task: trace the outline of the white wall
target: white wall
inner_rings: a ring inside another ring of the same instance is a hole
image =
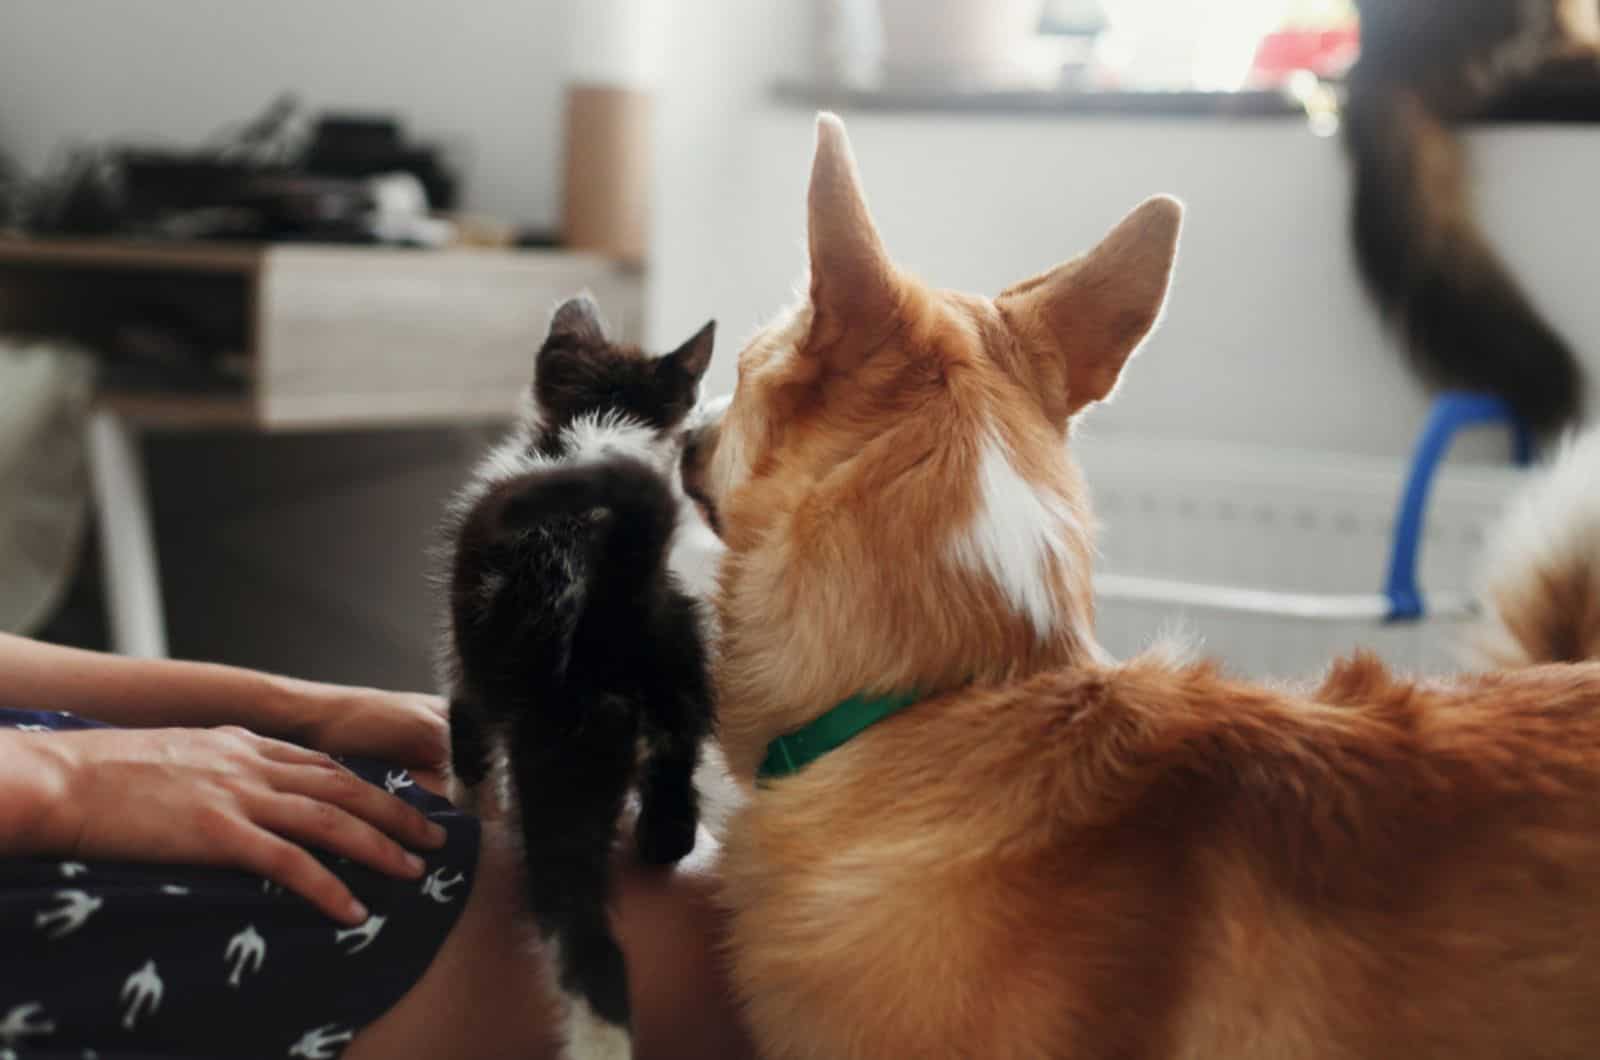
[[[1122,214],[1150,193],[1173,192],[1188,201],[1189,215],[1169,315],[1128,374],[1113,404],[1090,415],[1084,430],[1091,489],[1112,441],[1151,440],[1151,452],[1204,451],[1230,470],[1269,449],[1312,450],[1311,464],[1397,471],[1421,423],[1427,400],[1362,295],[1346,242],[1348,181],[1339,142],[1315,138],[1300,121],[1142,120],[845,113],[872,206],[892,254],[934,284],[990,293],[1086,249]],[[650,297],[651,342],[677,341],[710,313],[724,324],[711,386],[731,390],[737,349],[751,330],[791,298],[804,266],[804,196],[813,136],[811,113],[773,102],[771,84],[792,63],[805,25],[785,0],[683,0],[696,17],[676,24],[672,50],[688,59],[670,66],[663,95]],[[1485,227],[1552,321],[1575,343],[1594,380],[1600,380],[1600,246],[1589,218],[1594,173],[1600,172],[1600,134],[1591,129],[1520,128],[1473,132],[1469,139]],[[1233,621],[1148,608],[1122,620],[1120,650],[1130,650],[1173,621],[1225,659],[1248,660],[1295,640],[1274,659],[1325,659],[1357,642],[1373,643],[1404,666],[1403,635],[1271,621]],[[1314,534],[1279,533],[1273,554],[1248,557],[1307,577],[1248,581],[1260,587],[1305,588],[1308,576],[1326,573],[1350,583],[1317,587],[1364,593],[1381,583],[1382,565],[1341,537],[1335,557]],[[1182,520],[1151,526],[1140,510],[1106,519],[1107,553],[1125,552],[1128,541],[1162,540],[1186,564],[1212,546],[1192,541]],[[1505,439],[1484,433],[1457,448],[1462,461],[1502,462]],[[1388,533],[1381,496],[1363,526],[1378,540]],[[1349,512],[1331,509],[1310,516],[1345,534]],[[1429,580],[1428,588],[1467,588],[1464,571],[1447,583]],[[1197,578],[1205,572],[1184,568],[1164,575]],[[1223,550],[1233,536],[1207,538]]]
[[[846,113],[871,203],[892,254],[935,284],[990,293],[1087,248],[1126,210],[1153,192],[1174,192],[1189,203],[1189,218],[1168,318],[1133,367],[1113,405],[1094,414],[1092,430],[1382,454],[1408,449],[1426,402],[1361,294],[1346,245],[1347,183],[1339,143],[1313,137],[1301,121],[1137,120]],[[687,140],[667,145],[661,158],[651,297],[655,341],[669,341],[714,311],[728,337],[715,362],[713,385],[729,389],[739,338],[787,300],[804,265],[804,188],[812,139],[811,114],[771,103],[768,89],[798,31],[786,3],[699,0],[699,8],[727,7],[723,38],[709,41],[689,32],[675,46],[701,49],[663,95],[667,123]],[[1587,219],[1573,220],[1600,168],[1600,133],[1581,129],[1525,128],[1474,133],[1472,139],[1486,224],[1550,317],[1584,352],[1592,378],[1600,379],[1600,301],[1592,294],[1600,253]]]
[[[1299,123],[1152,122],[847,115],[874,207],[893,252],[937,284],[991,291],[1083,249],[1144,194],[1170,190],[1189,200],[1190,221],[1170,316],[1093,430],[1396,454],[1408,445],[1423,401],[1359,295],[1344,243],[1345,182],[1336,144],[1311,137]],[[469,206],[535,222],[553,221],[560,81],[570,0],[0,0],[0,142],[38,166],[60,140],[149,135],[190,144],[291,86],[315,107],[400,107],[418,136],[469,135]],[[446,437],[368,438],[159,444],[153,471],[178,648],[200,654],[355,680],[423,683],[431,615],[419,552],[445,493],[476,446]],[[715,381],[729,388],[738,340],[789,297],[804,265],[803,190],[812,134],[810,114],[770,103],[771,82],[801,62],[806,14],[799,0],[672,0],[659,109],[650,310],[652,343],[679,342],[711,314],[724,325]],[[1600,136],[1588,131],[1521,130],[1474,137],[1488,226],[1556,322],[1584,347],[1600,379],[1600,244],[1572,214],[1600,167]]]
[[[773,194],[772,181],[787,188],[796,176],[792,151],[774,159],[758,156],[752,140],[767,120],[769,89],[779,73],[803,61],[806,19],[799,0],[674,0],[657,104],[647,322],[650,344],[663,345],[682,340],[709,315],[719,316],[719,351],[713,365],[713,384],[731,388],[732,354],[747,330],[779,307],[804,263],[798,199],[776,216],[763,216],[760,196]],[[803,156],[809,138],[792,145]]]
[[[0,143],[32,170],[44,165],[63,142],[150,140],[187,146],[256,113],[280,92],[293,88],[310,107],[399,111],[416,139],[438,138],[458,152],[466,177],[466,206],[518,221],[545,225],[556,221],[561,86],[572,7],[577,0],[109,0],[3,0],[0,4]]]
[[[1339,144],[1310,136],[1299,122],[1094,122],[860,116],[850,124],[883,235],[898,258],[935,284],[990,293],[1089,247],[1129,207],[1154,192],[1176,192],[1190,208],[1174,291],[1164,326],[1141,355],[1114,404],[1096,415],[1093,428],[1160,436],[1383,453],[1409,446],[1425,402],[1360,291],[1346,243],[1346,186]],[[1592,375],[1600,377],[1600,301],[1593,298],[1591,278],[1600,274],[1600,245],[1571,224],[1570,204],[1586,199],[1574,175],[1600,171],[1600,134],[1569,130],[1522,130],[1477,137],[1489,226],[1554,320],[1588,352]],[[776,110],[759,127],[751,154],[770,163],[745,232],[777,248],[793,245],[809,145],[810,115]]]

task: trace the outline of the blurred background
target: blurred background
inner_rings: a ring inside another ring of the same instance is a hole
[[[875,213],[893,255],[934,284],[989,293],[1084,250],[1141,198],[1163,191],[1185,199],[1190,214],[1170,311],[1112,404],[1090,415],[1076,438],[1105,524],[1102,635],[1119,654],[1180,628],[1247,673],[1299,675],[1355,644],[1373,644],[1403,666],[1451,667],[1486,528],[1526,472],[1514,466],[1518,421],[1546,441],[1574,423],[1600,363],[1600,245],[1591,216],[1600,151],[1595,5],[1462,0],[1485,16],[1444,21],[1403,0],[1078,0],[281,0],[5,0],[0,23],[0,626],[72,643],[243,663],[315,678],[429,687],[434,613],[426,555],[443,501],[512,410],[555,300],[588,286],[621,336],[668,349],[714,315],[722,328],[710,389],[729,391],[739,341],[790,298],[804,267],[803,196],[816,109],[838,109],[847,120]],[[1440,396],[1465,389],[1501,401],[1452,448],[1419,533],[1422,607],[1397,605],[1394,545],[1413,453]],[[1460,324],[1505,293],[1572,370],[1524,360],[1520,333]],[[1496,283],[1453,276],[1451,263],[1486,256]],[[1353,244],[1354,217],[1373,225]]]

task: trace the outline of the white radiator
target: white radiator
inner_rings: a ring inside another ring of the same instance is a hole
[[[1101,524],[1099,631],[1106,648],[1121,658],[1135,653],[1166,632],[1184,634],[1235,672],[1253,676],[1310,677],[1338,655],[1369,646],[1398,668],[1429,673],[1457,669],[1468,624],[1460,613],[1447,617],[1431,604],[1472,592],[1477,585],[1481,547],[1509,497],[1527,473],[1508,466],[1450,466],[1439,472],[1427,510],[1420,564],[1420,586],[1432,616],[1414,623],[1390,624],[1373,617],[1352,618],[1363,606],[1324,608],[1321,617],[1295,616],[1296,593],[1381,599],[1407,465],[1399,461],[1196,443],[1144,442],[1112,438],[1085,438],[1075,442]],[[1139,585],[1176,583],[1273,593],[1274,608],[1222,607],[1175,602],[1196,595],[1152,593],[1165,599],[1136,599]]]

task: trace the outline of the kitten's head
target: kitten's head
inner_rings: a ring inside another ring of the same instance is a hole
[[[555,311],[546,340],[537,355],[532,392],[531,424],[537,451],[552,458],[567,454],[575,439],[596,428],[620,426],[653,434],[655,445],[679,437],[697,401],[700,383],[709,365],[714,342],[715,322],[708,323],[678,349],[661,356],[651,356],[637,348],[608,340],[594,301],[585,293],[568,300]]]

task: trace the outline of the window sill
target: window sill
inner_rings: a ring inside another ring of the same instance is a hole
[[[946,88],[926,86],[894,86],[849,88],[786,80],[775,87],[774,96],[780,104],[796,107],[907,114],[925,113],[978,115],[1204,119],[1306,119],[1305,107],[1291,97],[1271,91],[1213,92],[1191,91],[1110,91],[1062,89]]]

